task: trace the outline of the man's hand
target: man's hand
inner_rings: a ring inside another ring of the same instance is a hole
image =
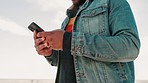
[[[34,38],[36,51],[37,51],[39,55],[50,56],[52,53],[52,48],[47,45],[49,44],[45,43],[44,44],[45,38],[43,37],[39,38],[37,37],[37,33],[38,32],[34,31]]]
[[[37,37],[41,38],[45,38],[45,40],[43,39],[41,40],[44,40],[44,44],[49,45],[51,47],[52,47],[53,50],[63,50],[63,36],[65,32],[64,30],[58,29],[56,30],[55,30],[47,32],[39,32],[37,35]]]

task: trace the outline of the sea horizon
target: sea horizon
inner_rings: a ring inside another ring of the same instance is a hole
[[[0,83],[56,83],[54,81],[56,80],[52,79],[0,79]],[[134,83],[148,83],[148,80],[136,80],[136,82]]]

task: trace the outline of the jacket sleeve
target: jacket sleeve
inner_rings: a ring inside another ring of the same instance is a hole
[[[53,54],[49,56],[45,56],[46,59],[49,63],[50,64],[53,66],[58,66],[58,64],[59,60],[58,62],[59,58],[60,51],[57,51],[53,50],[52,53]]]
[[[140,41],[138,35],[138,33],[134,18],[130,7],[127,1],[125,0],[110,0],[109,7],[109,27],[111,35],[109,36],[105,36],[93,35],[85,33],[77,32],[73,32],[72,37],[72,45],[71,49],[72,55],[86,57],[97,61],[112,62],[127,62],[132,61],[136,59],[139,53],[140,45]]]

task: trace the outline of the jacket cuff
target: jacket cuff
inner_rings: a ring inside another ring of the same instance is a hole
[[[63,50],[71,50],[71,43],[72,33],[70,32],[66,32],[64,33],[63,42]]]

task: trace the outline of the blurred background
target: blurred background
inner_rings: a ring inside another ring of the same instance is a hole
[[[44,57],[37,54],[34,48],[33,33],[27,29],[28,25],[33,21],[35,22],[45,30],[49,31],[55,29],[59,29],[61,24],[61,23],[66,16],[66,10],[71,4],[71,0],[0,0],[0,39],[0,79],[55,79],[56,75],[56,69],[58,68],[50,66]],[[142,45],[141,46],[141,50],[139,56],[135,61],[136,80],[148,80],[148,65],[147,67],[148,59],[148,53],[147,49],[148,43],[148,32],[147,34],[148,28],[147,22],[148,16],[148,10],[147,12],[148,4],[147,6],[148,0],[127,0],[130,4],[134,14],[137,24],[141,41]]]

